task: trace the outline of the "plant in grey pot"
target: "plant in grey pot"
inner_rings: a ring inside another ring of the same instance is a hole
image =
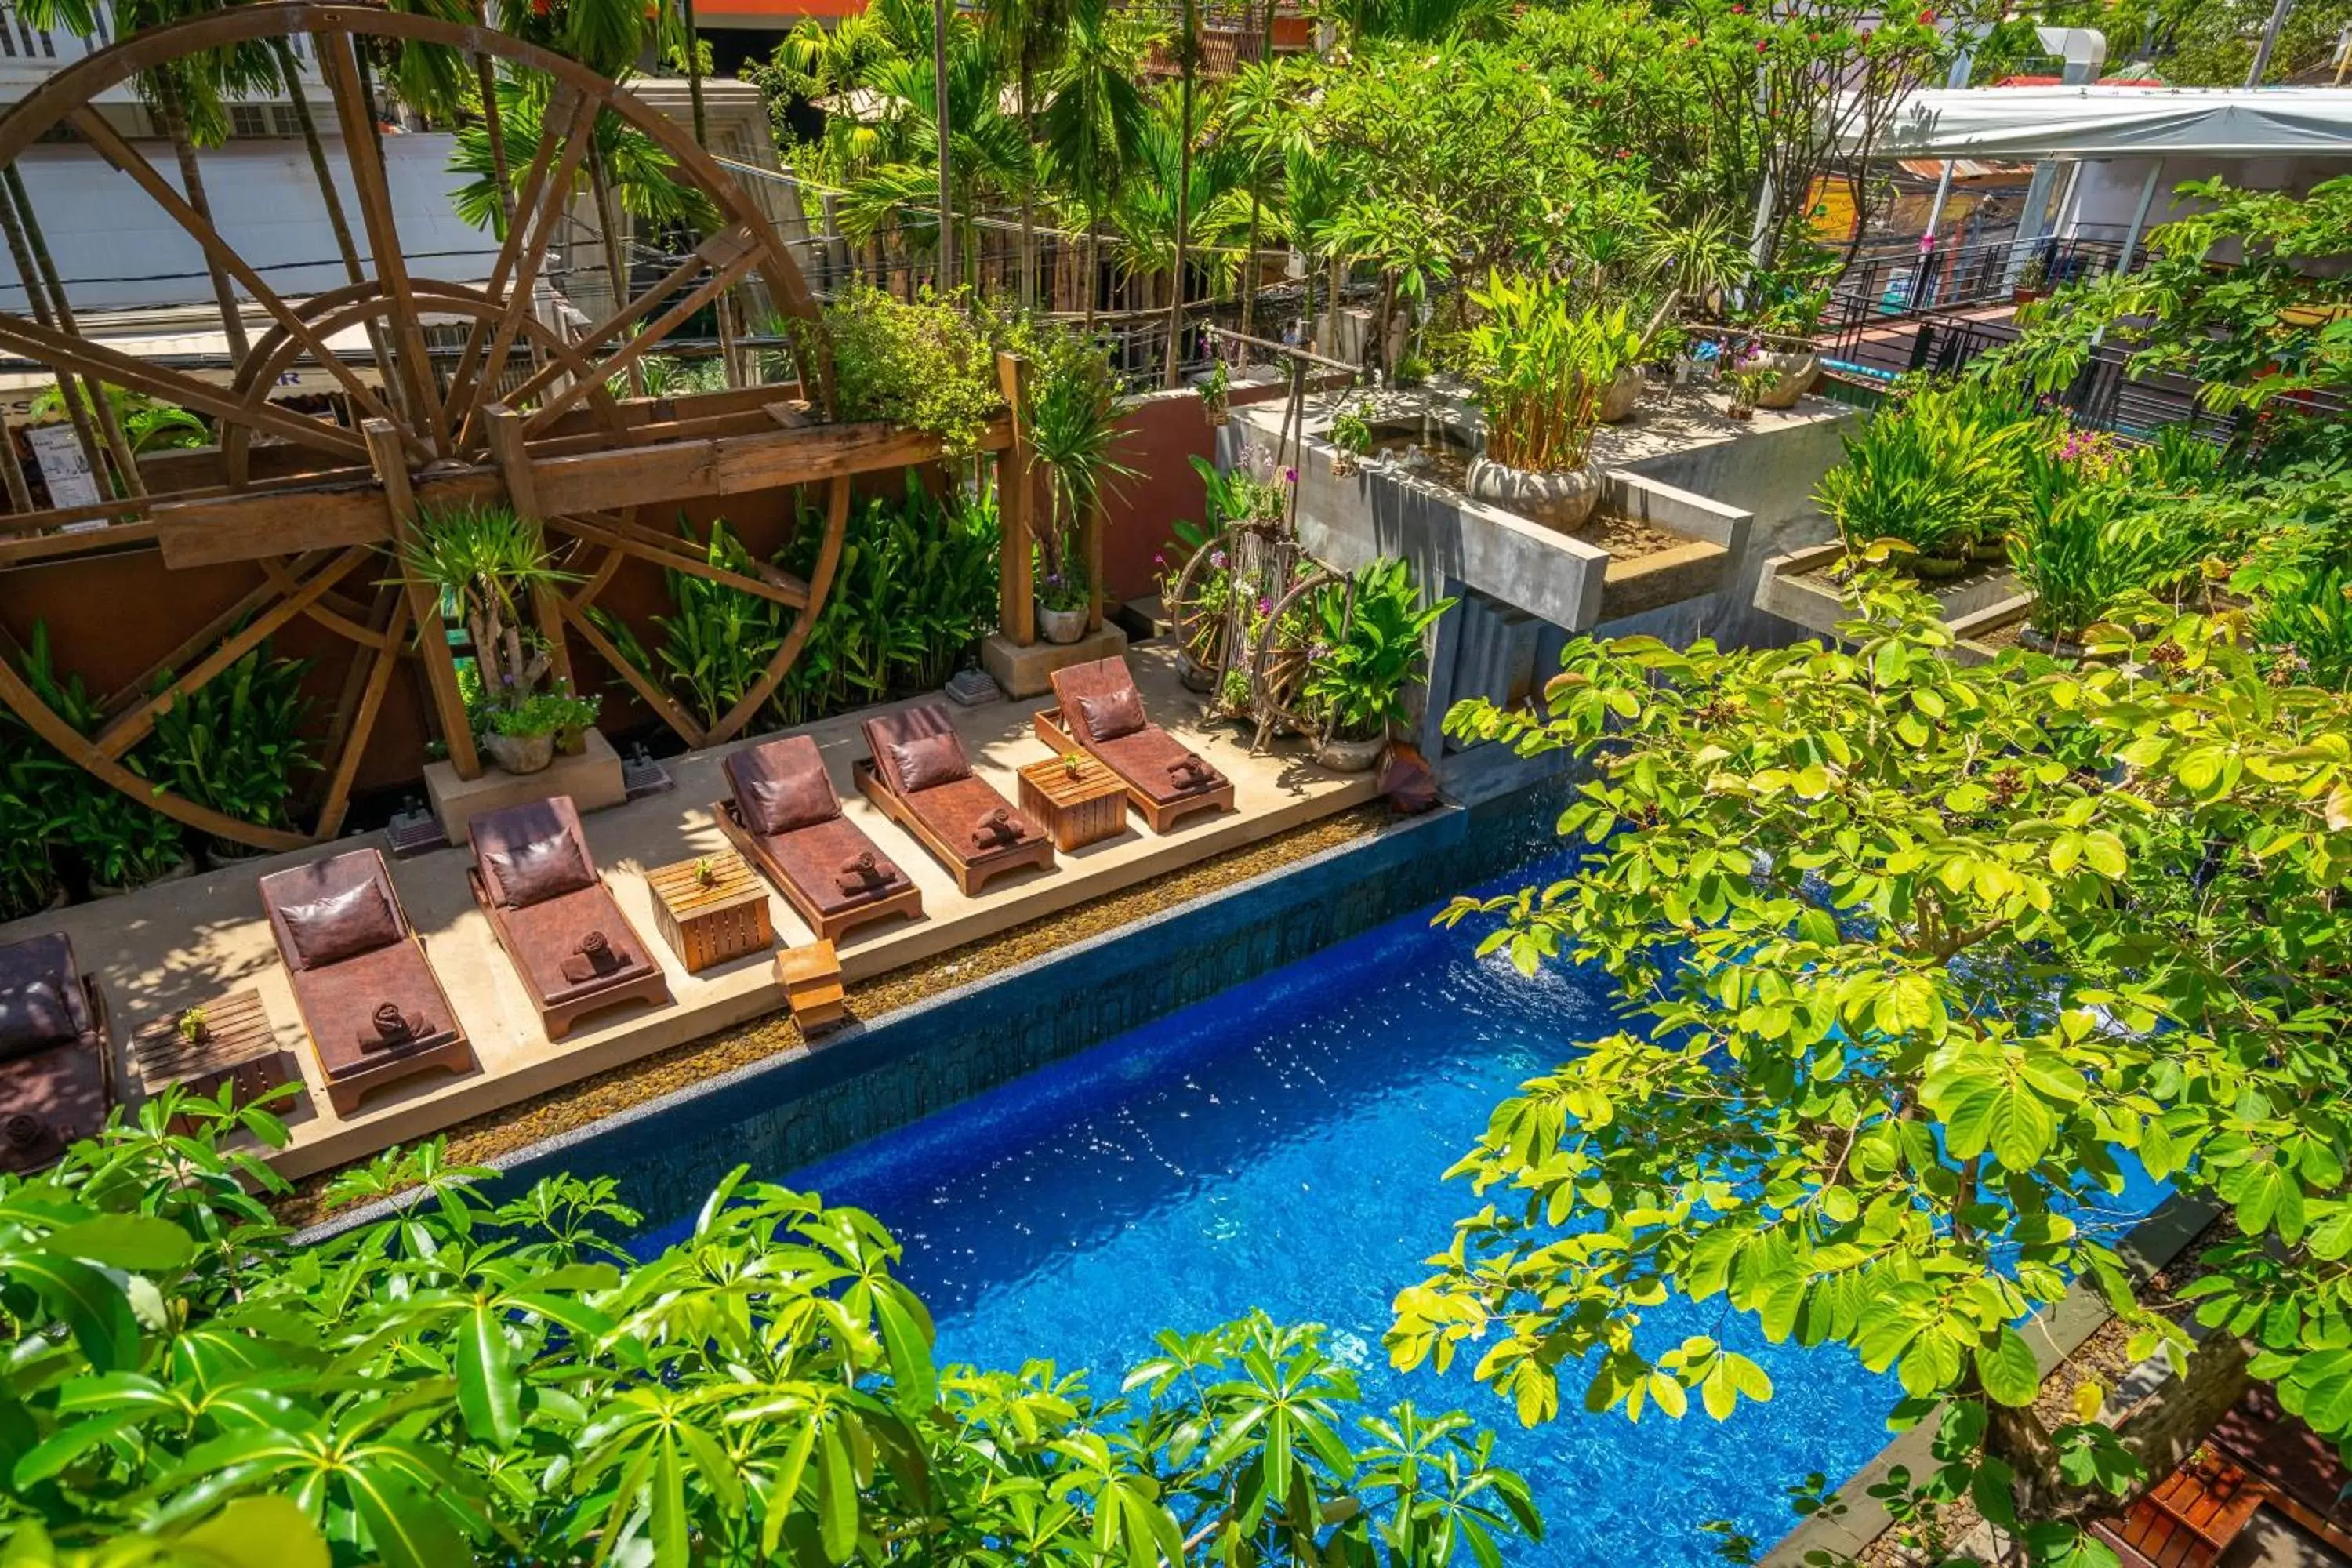
[[[468,706],[492,760],[507,772],[534,772],[548,765],[558,732],[577,727],[569,720],[549,721],[550,713],[578,711],[577,707],[531,707],[542,696],[553,665],[552,652],[541,638],[530,608],[535,595],[577,579],[552,565],[541,532],[506,506],[493,504],[419,510],[415,534],[403,549],[409,572],[434,590],[444,605],[455,603],[470,638],[477,689]],[[587,722],[594,718],[594,701],[555,692],[565,703],[587,705]]]
[[[1449,597],[1425,606],[1403,561],[1391,559],[1370,562],[1348,584],[1321,592],[1314,605],[1315,637],[1300,699],[1321,726],[1315,754],[1318,762],[1337,771],[1362,772],[1375,765],[1387,742],[1391,726],[1407,717],[1403,693],[1422,678],[1427,633],[1455,602]]]
[[[1588,459],[1603,395],[1627,361],[1622,313],[1574,308],[1569,285],[1542,278],[1519,279],[1491,271],[1486,289],[1469,291],[1482,316],[1464,336],[1485,422],[1485,448],[1468,468],[1467,487],[1471,495],[1555,529],[1573,528],[1588,518],[1599,499],[1601,479]]]
[[[595,721],[601,700],[572,695],[558,682],[550,689],[535,693],[520,703],[488,708],[482,715],[481,741],[484,748],[504,772],[523,774],[542,771],[552,764],[556,752],[567,738],[583,732]]]
[[[1040,572],[1037,576],[1041,629],[1050,642],[1074,642],[1083,635],[1093,586],[1077,544],[1081,522],[1093,516],[1115,483],[1136,473],[1111,456],[1121,425],[1118,379],[1102,345],[1079,333],[1040,328],[1034,341],[1032,374],[1028,390],[1026,424],[1034,458],[1048,468],[1048,512],[1037,532]]]

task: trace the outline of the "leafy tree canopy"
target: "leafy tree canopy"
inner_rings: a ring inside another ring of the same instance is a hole
[[[339,1198],[415,1189],[404,1210],[301,1248],[254,1195],[283,1185],[253,1156],[216,1147],[232,1125],[281,1141],[275,1119],[173,1096],[74,1149],[56,1170],[0,1186],[0,1306],[9,1331],[11,1381],[0,1397],[0,1520],[8,1563],[446,1567],[457,1563],[1118,1564],[1495,1564],[1509,1542],[1540,1533],[1523,1480],[1490,1461],[1490,1439],[1459,1415],[1357,1411],[1353,1377],[1323,1352],[1320,1331],[1250,1319],[1196,1335],[1171,1334],[1109,1394],[1045,1361],[1009,1373],[934,1365],[930,1317],[891,1270],[898,1248],[871,1215],[734,1175],[717,1188],[684,1240],[640,1264],[608,1239],[638,1225],[606,1180],[553,1179],[495,1205],[433,1145],[343,1178]],[[182,1111],[201,1124],[193,1137],[168,1131]]]
[[[2204,620],[2184,617],[2142,645],[2097,630],[2101,661],[2075,669],[2036,659],[1961,668],[1927,603],[1873,579],[1845,646],[1729,653],[1636,638],[1571,646],[1540,718],[1469,702],[1448,717],[1455,733],[1587,758],[1593,770],[1559,826],[1587,850],[1570,879],[1447,912],[1502,917],[1484,943],[1528,973],[1546,963],[1598,963],[1620,984],[1625,1024],[1507,1100],[1454,1172],[1494,1200],[1463,1222],[1429,1279],[1398,1295],[1389,1348],[1402,1367],[1475,1352],[1478,1373],[1535,1424],[1579,1397],[1589,1410],[1723,1415],[1771,1392],[1764,1373],[1710,1337],[1662,1344],[1643,1331],[1645,1309],[1672,1298],[1722,1301],[1777,1342],[1844,1345],[1904,1384],[1903,1422],[1947,1404],[1936,1489],[2024,1527],[2043,1562],[2095,1561],[2078,1528],[2136,1469],[2103,1426],[2044,1423],[2030,1409],[2040,1378],[2021,1318],[2085,1279],[2138,1331],[2138,1352],[2187,1349],[2179,1328],[2139,1307],[2114,1249],[2126,1162],[2223,1205],[2236,1226],[2194,1289],[2200,1320],[2252,1338],[2285,1405],[2337,1440],[2352,1434],[2352,1195],[2346,1191],[2347,1024],[2352,979],[2352,698],[2267,677]]]

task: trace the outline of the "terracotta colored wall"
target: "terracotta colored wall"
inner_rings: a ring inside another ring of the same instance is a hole
[[[1204,485],[1188,459],[1213,460],[1215,431],[1206,424],[1197,395],[1188,390],[1147,394],[1132,403],[1115,457],[1138,473],[1105,502],[1104,584],[1113,602],[1146,596],[1158,593],[1155,558],[1172,539],[1175,521],[1202,522],[1205,512]],[[1286,395],[1285,384],[1234,388],[1229,401],[1236,405],[1276,399]]]

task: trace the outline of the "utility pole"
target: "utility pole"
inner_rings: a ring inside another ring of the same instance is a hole
[[[2260,87],[2266,73],[2277,39],[2293,7],[2294,0],[2275,0],[2273,11],[2256,51],[2245,85],[2249,89]]]
[[[938,167],[939,251],[937,270],[942,292],[956,286],[957,263],[954,242],[950,170],[950,127],[947,56],[947,38],[950,13],[949,0],[933,0],[934,34],[933,62]]]

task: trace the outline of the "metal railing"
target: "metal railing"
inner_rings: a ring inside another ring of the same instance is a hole
[[[1857,258],[1833,286],[1827,320],[1840,327],[1926,311],[1962,310],[2011,300],[2021,280],[2039,274],[2042,289],[2093,279],[2117,269],[2123,259],[2121,244],[2105,239],[2049,237],[2023,240],[2013,237],[1922,251],[1914,244]]]

